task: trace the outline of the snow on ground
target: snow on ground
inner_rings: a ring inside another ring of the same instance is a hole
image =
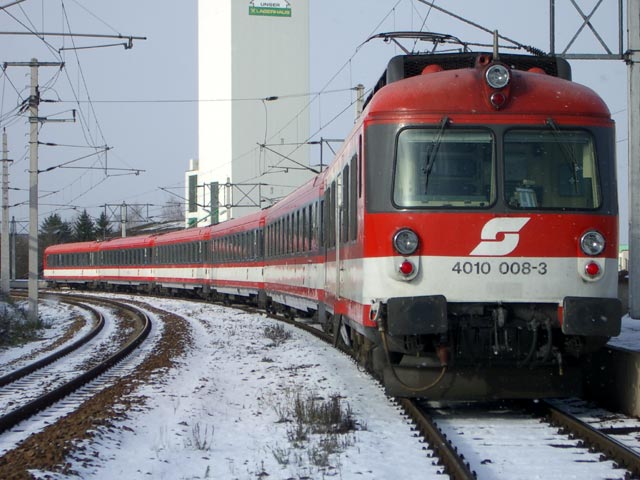
[[[351,359],[315,338],[290,326],[283,327],[291,336],[277,344],[266,336],[265,329],[279,324],[263,316],[249,314],[215,305],[196,304],[174,299],[146,299],[155,306],[190,319],[194,342],[189,352],[176,369],[165,372],[154,382],[140,386],[135,395],[148,397],[146,408],[130,412],[129,418],[118,422],[116,428],[101,432],[90,442],[85,442],[83,458],[92,458],[91,462],[71,460],[80,478],[105,479],[266,479],[338,478],[343,479],[442,479],[440,472],[400,411],[385,396],[381,387],[360,370]],[[343,410],[350,410],[357,426],[356,431],[331,437],[320,434],[309,434],[304,440],[292,411],[296,398],[328,401],[338,394]],[[639,345],[640,323],[625,317],[622,336],[610,343],[631,348]],[[58,317],[51,332],[55,334],[58,323],[66,321],[54,305],[42,308],[43,315]],[[32,472],[39,478],[70,478],[48,472]],[[0,364],[17,355],[13,351],[0,352]],[[329,441],[338,439],[334,454]]]
[[[617,337],[612,338],[609,342],[609,345],[623,348],[634,351],[640,351],[640,320],[632,319],[629,315],[625,315],[622,320],[621,334]]]
[[[77,461],[71,464],[81,478],[104,479],[193,479],[197,478],[232,479],[343,478],[373,479],[394,478],[447,478],[437,474],[442,468],[433,466],[426,450],[398,409],[386,398],[381,387],[360,370],[351,359],[315,338],[292,327],[284,326],[290,337],[278,345],[265,336],[265,328],[279,324],[268,318],[218,306],[190,303],[185,301],[152,299],[153,305],[191,319],[194,341],[191,351],[176,370],[167,372],[153,384],[141,385],[136,395],[148,396],[147,408],[116,424],[117,428],[104,432],[87,444],[82,458],[96,456],[91,465]],[[309,434],[307,440],[298,440],[302,435],[291,411],[297,397],[302,399],[317,398],[327,402],[338,394],[344,411],[350,409],[357,424],[357,430],[340,435]],[[327,455],[334,447],[340,447],[341,451]],[[34,472],[40,476],[51,475],[44,472]],[[48,478],[67,478],[58,474]]]
[[[15,347],[0,349],[0,376],[8,373],[28,363],[28,357],[41,350],[46,350],[48,345],[54,344],[73,323],[73,315],[79,315],[85,318],[92,318],[88,311],[76,307],[54,301],[45,301],[40,312],[40,318],[44,327],[41,331],[41,336],[38,340]],[[77,334],[81,336],[87,333],[94,326],[87,322]],[[4,303],[0,303],[0,315],[4,315],[6,311],[12,307]],[[24,302],[16,302],[16,307],[26,309],[26,301]],[[47,354],[65,347],[61,345],[53,350],[48,350]],[[70,339],[68,343],[74,340]]]

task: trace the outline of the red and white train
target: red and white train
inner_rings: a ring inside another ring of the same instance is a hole
[[[44,276],[53,285],[157,291],[187,291],[209,299],[239,298],[299,316],[312,316],[383,378],[392,394],[441,398],[517,397],[573,393],[580,388],[579,359],[620,332],[621,306],[617,296],[618,217],[614,125],[607,106],[594,91],[571,81],[568,63],[554,57],[457,53],[397,56],[393,58],[331,166],[282,201],[261,212],[209,227],[166,234],[51,246],[45,251]]]

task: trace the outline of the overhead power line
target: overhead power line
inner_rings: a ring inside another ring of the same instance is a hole
[[[74,100],[59,100],[58,103],[118,103],[125,104],[129,103],[133,104],[158,103],[202,103],[225,102],[240,102],[261,101],[265,100],[265,97],[245,97],[241,98],[230,98],[208,99],[115,99],[93,100],[78,101]],[[341,88],[343,89],[325,90],[318,92],[311,92],[292,94],[275,95],[267,98],[272,99],[276,98],[279,100],[291,98],[311,97],[316,96],[337,93],[342,93],[355,90],[352,88]]]
[[[85,38],[93,38],[116,39],[126,40],[126,43],[121,43],[108,45],[109,46],[114,46],[123,45],[127,49],[132,49],[134,40],[146,40],[148,37],[136,36],[129,36],[109,34],[94,34],[80,33],[58,32],[50,32],[20,31],[6,32],[0,31],[0,35],[23,36],[36,36],[42,39],[46,37],[62,37]],[[58,49],[58,51],[86,48],[98,48],[106,46],[105,44],[92,47],[71,47]]]
[[[0,10],[3,10],[7,8],[23,2],[26,0],[17,0],[3,6],[0,6]]]
[[[437,10],[458,20],[492,35],[494,34],[494,31],[488,28],[447,10],[446,9],[435,4],[435,0],[417,0],[417,1]],[[541,50],[531,46],[525,45],[515,40],[500,34],[497,34],[499,38],[511,43],[519,48],[529,52],[535,55],[544,55],[545,53]]]

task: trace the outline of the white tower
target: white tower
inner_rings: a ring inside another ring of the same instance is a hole
[[[309,114],[305,107],[310,99],[303,94],[309,92],[309,0],[198,0],[199,112],[199,159],[191,163],[185,179],[186,213],[187,225],[205,225],[244,215],[270,205],[306,181],[313,173],[308,167]]]

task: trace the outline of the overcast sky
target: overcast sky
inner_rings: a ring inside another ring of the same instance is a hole
[[[72,119],[72,109],[77,109],[76,122],[46,122],[40,129],[40,141],[64,146],[40,146],[39,170],[64,165],[40,175],[41,219],[56,209],[66,219],[73,219],[77,209],[86,209],[97,217],[105,204],[149,204],[149,215],[158,215],[172,193],[182,196],[183,178],[190,158],[197,158],[197,1],[170,2],[163,0],[26,0],[0,12],[0,32],[40,31],[109,34],[146,37],[146,40],[134,40],[131,50],[122,46],[58,51],[62,48],[123,43],[116,39],[88,39],[48,36],[44,40],[21,35],[0,35],[0,62],[65,61],[65,69],[40,67],[39,78],[43,100],[58,100],[40,104],[40,116],[55,120]],[[491,35],[415,0],[311,0],[311,93],[320,92],[310,108],[312,138],[344,138],[353,124],[352,93],[332,93],[362,83],[369,89],[380,76],[388,59],[401,52],[395,46],[376,40],[363,44],[373,33],[401,30],[424,30],[454,35],[467,42],[491,43]],[[549,51],[549,2],[524,0],[438,0],[436,4],[473,22],[523,44]],[[627,71],[623,61],[572,61],[574,81],[590,86],[604,98],[617,122],[622,240],[627,241]],[[26,202],[28,182],[28,124],[25,114],[17,115],[17,106],[29,96],[29,68],[9,66],[0,79],[0,119],[9,136],[12,188],[11,203]],[[605,0],[591,19],[600,37],[613,52],[618,51],[617,0]],[[583,22],[569,0],[557,0],[556,51],[563,51]],[[584,28],[571,47],[569,53],[606,53],[589,28]],[[590,14],[597,1],[577,0],[585,15]],[[11,210],[17,220],[27,220],[25,207]],[[320,153],[317,149],[311,163],[318,163]],[[104,145],[112,148],[106,155],[101,152]],[[13,1],[0,0],[0,7]],[[294,15],[296,0],[291,0]],[[297,92],[273,92],[278,95]]]

